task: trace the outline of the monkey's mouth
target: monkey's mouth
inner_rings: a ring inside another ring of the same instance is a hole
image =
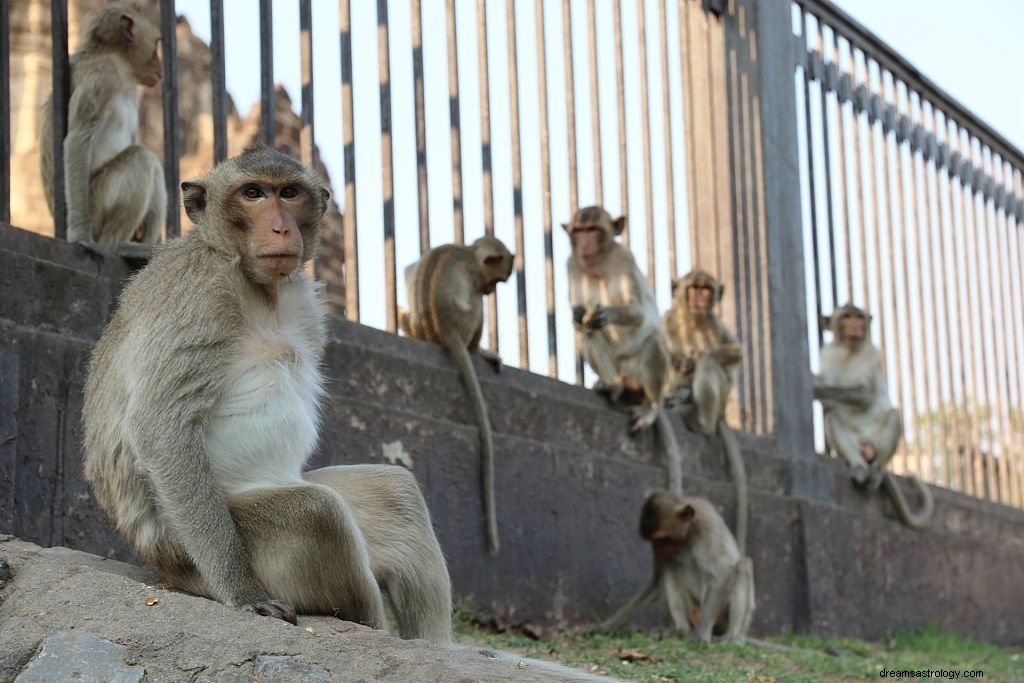
[[[276,253],[264,254],[259,258],[266,259],[298,259],[298,253],[290,253],[282,252],[280,253]]]

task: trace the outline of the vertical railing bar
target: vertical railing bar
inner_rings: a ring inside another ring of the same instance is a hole
[[[924,188],[928,215],[923,225],[934,225],[929,243],[929,282],[931,307],[935,337],[944,341],[945,358],[953,357],[949,327],[949,316],[951,311],[946,300],[946,283],[949,278],[942,277],[941,306],[938,271],[946,272],[945,245],[945,223],[936,193],[940,193],[938,158],[929,161],[926,157],[923,161]],[[954,391],[951,364],[942,362],[938,347],[935,348],[935,362],[939,401],[935,415],[941,423],[942,437],[942,459],[945,464],[945,486],[951,486],[951,471],[950,462],[951,444],[959,441],[959,423],[954,414],[947,414],[947,403],[942,391],[943,379],[948,384],[950,400],[953,401]],[[919,124],[933,136],[937,136],[937,123],[934,106],[930,117],[926,115],[925,100],[919,92]],[[938,268],[934,259],[936,244],[939,250]],[[933,481],[939,482],[937,476]]]
[[[999,359],[996,365],[996,375],[1001,387],[1001,425],[1000,462],[1002,503],[1012,506],[1015,499],[1011,463],[1013,459],[1014,444],[1011,437],[1012,421],[1012,408],[1016,395],[1012,371],[1015,359],[1013,344],[1015,336],[1014,323],[1006,314],[1012,304],[1012,283],[1009,272],[1008,248],[1005,215],[997,202],[993,200],[989,221],[993,231],[990,253],[994,254],[995,266],[1000,276],[996,279],[995,290],[998,294],[999,307],[993,313],[1000,318]],[[1005,188],[1004,169],[1005,159],[989,148],[986,167],[997,188]]]
[[[390,60],[389,53],[390,48],[387,0],[377,0],[377,28],[378,68],[381,138],[381,156],[385,283],[385,304],[388,332],[396,332],[397,326],[395,217],[392,136],[392,117]]]
[[[895,252],[895,220],[894,203],[892,197],[892,179],[893,171],[890,159],[889,133],[882,125],[882,150],[884,202],[886,209],[886,222],[889,274],[891,280],[889,284],[891,319],[897,329],[903,317],[900,313],[900,306],[896,289],[893,284],[898,276]],[[886,359],[893,368],[889,374],[891,391],[901,398],[903,384],[901,351],[899,340],[901,336],[898,329],[892,336],[892,353],[886,355]],[[887,101],[885,72],[879,64],[879,94],[883,103]],[[895,153],[899,155],[899,146],[893,133]],[[900,408],[905,414],[906,404],[900,399]]]
[[[591,114],[595,199],[595,204],[603,206],[604,202],[603,197],[602,152],[601,138],[599,87],[599,82],[597,64],[597,35],[595,11],[596,2],[589,0],[587,4],[588,12],[588,37],[589,71],[591,98]]]
[[[489,70],[487,30],[487,0],[478,0],[477,17],[478,71],[479,84],[481,131],[482,185],[485,235],[494,236],[494,205],[493,198],[495,187],[492,162],[491,117],[489,103]],[[498,352],[498,326],[496,293],[487,296],[488,310],[488,317],[487,321],[489,346],[493,351]]]
[[[528,323],[526,289],[525,264],[526,251],[523,227],[522,167],[519,114],[518,57],[514,0],[506,0],[506,19],[510,107],[511,158],[513,170],[513,199],[516,260],[519,348],[519,367],[529,370]]]
[[[10,223],[11,142],[10,61],[10,5],[6,2],[0,2],[0,222]]]
[[[819,346],[824,344],[824,331],[821,324],[823,313],[821,291],[821,276],[818,238],[817,195],[813,143],[810,83],[812,78],[808,64],[807,56],[808,15],[806,10],[801,4],[800,8],[801,22],[801,41],[804,88],[804,108],[806,135],[806,147],[808,174],[808,192],[810,220],[814,287],[816,314],[814,323],[817,333]],[[694,194],[691,188],[689,202],[693,204]],[[687,172],[692,175],[692,168]],[[695,229],[691,224],[691,232]],[[825,84],[819,84],[823,88]]]
[[[576,146],[576,125],[572,22],[570,0],[562,0],[563,64],[565,85],[566,123],[567,140],[569,209],[573,216],[579,207],[578,200],[578,176]],[[584,364],[582,355],[580,335],[577,331],[574,338],[576,384],[582,385],[584,381]]]
[[[548,376],[554,378],[558,377],[557,335],[555,311],[553,245],[553,230],[550,164],[551,160],[549,137],[549,117],[547,95],[547,68],[543,0],[535,0],[535,21],[536,27],[539,128],[541,151],[541,169],[542,203],[544,226],[545,280],[545,296],[547,319],[548,361]]]
[[[903,342],[900,347],[906,355],[904,356],[909,374],[909,381],[903,383],[903,398],[910,400],[902,404],[904,416],[904,446],[906,453],[905,461],[908,471],[917,471],[913,464],[920,454],[920,445],[917,432],[917,364],[915,360],[913,337],[920,337],[913,334],[913,299],[909,274],[910,265],[908,236],[915,231],[913,223],[909,218],[904,193],[905,180],[903,143],[899,140],[899,136],[894,131],[896,174],[895,192],[900,238],[899,242],[902,266],[900,277],[902,282],[904,299],[903,316],[897,316],[897,320],[902,321],[902,329],[898,330]],[[893,105],[898,111],[900,97],[899,82],[893,77]],[[913,420],[907,420],[908,406],[912,412],[908,413]],[[909,91],[905,101],[909,108]],[[907,147],[909,153],[910,144],[908,139]],[[909,447],[912,440],[913,448]]]
[[[679,41],[681,88],[684,95],[683,100],[685,116],[684,141],[687,182],[687,200],[689,231],[691,254],[699,254],[701,231],[697,229],[697,210],[696,199],[697,195],[695,170],[697,165],[696,158],[695,102],[693,96],[696,79],[694,72],[694,60],[691,51],[690,11],[695,2],[687,0],[680,2],[679,23]]]
[[[447,0],[446,6],[447,28],[447,59],[448,73],[450,141],[452,172],[453,217],[454,241],[458,244],[465,244],[464,227],[461,145],[461,125],[456,14],[453,0]]]
[[[628,162],[627,153],[625,100],[624,50],[622,29],[621,6],[620,0],[613,0],[614,34],[616,73],[617,118],[618,128],[619,163],[619,185],[620,215],[629,215],[629,205],[627,173]],[[630,241],[630,231],[626,229],[621,236],[622,243],[628,250]]]
[[[425,122],[424,59],[422,33],[422,0],[412,0],[411,13],[412,57],[414,88],[415,126],[417,170],[417,188],[420,250],[421,254],[430,249],[429,203]]]
[[[918,180],[919,162],[924,161],[923,152],[915,152],[911,139],[907,140],[907,150],[909,161],[908,172],[912,197],[909,225],[913,234],[914,246],[918,259],[915,268],[918,299],[916,304],[908,294],[909,310],[917,309],[921,325],[916,325],[912,317],[909,321],[908,337],[912,359],[920,359],[924,405],[924,413],[920,406],[915,406],[914,421],[918,444],[916,472],[919,477],[927,481],[932,481],[932,454],[935,444],[935,436],[933,430],[920,430],[921,416],[931,412],[932,382],[936,377],[932,371],[926,340],[933,337],[920,334],[912,334],[914,330],[925,330],[928,320],[928,301],[925,292],[923,270],[931,270],[930,240],[922,246],[922,235],[930,224],[926,216],[927,207],[922,207],[922,190]],[[908,122],[915,121],[913,93],[907,84],[905,107],[905,112]],[[918,115],[924,104],[918,98]],[[923,182],[926,168],[921,168],[921,176]],[[912,128],[908,133],[913,136]],[[905,259],[907,251],[905,242]]]
[[[1024,217],[1016,215],[1010,229],[1011,246],[1010,251],[1015,296],[1014,311],[1024,310],[1024,240],[1021,235],[1024,231]],[[1024,432],[1024,369],[1024,323],[1019,316],[1014,316],[1013,321],[1019,332],[1015,346],[1017,361],[1015,372],[1018,384],[1018,402],[1016,406],[1016,416],[1019,428]],[[1024,449],[1019,442],[1013,463],[1014,472],[1012,475],[1018,494],[1016,502],[1018,506],[1024,505]],[[1017,197],[1024,197],[1024,182],[1022,182],[1022,169],[1010,168],[1008,183]]]
[[[644,163],[644,180],[646,223],[647,281],[653,289],[656,282],[656,272],[653,215],[653,192],[651,180],[651,158],[650,125],[647,53],[647,36],[645,16],[645,0],[640,0],[636,3],[637,11],[640,90]]]
[[[887,326],[884,322],[884,294],[887,288],[883,277],[882,260],[882,217],[879,200],[878,185],[879,175],[877,167],[880,155],[878,151],[879,146],[874,123],[869,116],[867,123],[870,140],[868,147],[869,153],[869,181],[871,189],[872,217],[874,228],[874,261],[876,265],[876,300],[878,304],[877,314],[884,323],[877,326],[882,350],[887,348]],[[865,54],[865,87],[869,97],[875,97],[871,63]],[[878,128],[883,146],[888,145],[883,123],[879,123]],[[882,81],[881,66],[878,64],[880,85]],[[891,230],[891,225],[887,222],[886,231]],[[878,96],[882,95],[880,86]],[[887,173],[882,175],[882,179],[886,177]]]
[[[360,318],[358,250],[356,191],[356,175],[354,129],[353,74],[353,56],[351,32],[351,11],[350,0],[339,0],[339,27],[343,144],[344,177],[345,181],[344,202],[342,221],[344,240],[345,300],[345,314],[347,319],[358,322]]]
[[[314,154],[315,137],[314,124],[314,90],[312,61],[313,57],[313,46],[311,0],[299,0],[300,26],[301,91],[300,132],[300,157],[303,164],[313,167],[315,163]]]
[[[179,131],[177,90],[178,86],[178,66],[176,44],[176,34],[177,18],[174,0],[160,0],[161,26],[161,49],[163,57],[162,101],[163,105],[163,163],[167,196],[167,217],[166,234],[167,238],[176,237],[180,234],[179,170]]]
[[[67,229],[67,211],[63,154],[63,143],[68,127],[68,106],[70,95],[70,67],[68,53],[68,10],[66,1],[55,0],[51,2],[52,86],[51,101],[52,105],[53,187],[53,214],[56,239],[66,239]],[[9,118],[2,124],[9,126]]]
[[[820,85],[821,114],[822,144],[824,174],[826,219],[827,218],[829,256],[828,265],[830,277],[832,304],[833,309],[839,305],[835,263],[836,259],[834,209],[833,194],[830,130],[828,122],[828,90],[823,79]],[[828,65],[825,61],[824,36],[824,23],[816,16],[816,49],[826,70]]]
[[[668,45],[667,10],[667,2],[659,2],[662,80],[663,120],[665,140],[665,176],[666,226],[668,233],[668,239],[667,243],[669,264],[669,276],[673,282],[678,275],[674,189],[673,162],[673,144],[670,93]]]
[[[223,0],[210,0],[211,42],[211,76],[213,132],[213,163],[217,164],[227,158],[228,151],[227,140],[227,104],[226,85],[224,11]]]
[[[979,390],[975,363],[974,332],[980,324],[974,319],[978,311],[971,305],[972,261],[967,253],[969,235],[971,228],[968,219],[969,212],[967,206],[972,194],[962,177],[957,175],[960,199],[959,206],[963,249],[957,252],[966,255],[963,259],[964,269],[963,292],[960,299],[960,312],[969,319],[967,328],[964,332],[967,346],[963,359],[962,372],[966,373],[964,384],[970,391],[967,402],[973,433],[973,441],[965,448],[963,465],[967,470],[966,480],[970,494],[979,498],[977,474],[975,467],[981,443],[981,428],[978,410]],[[950,139],[951,150],[958,151],[962,148],[961,133],[957,124],[953,121],[953,133]]]
[[[259,0],[260,29],[260,75],[261,95],[260,124],[261,138],[267,146],[274,147],[276,143],[274,126],[275,122],[275,104],[273,58],[273,17],[272,0]]]
[[[851,207],[849,197],[849,186],[847,179],[846,144],[844,103],[837,82],[837,89],[835,93],[835,123],[836,127],[838,180],[843,208],[844,245],[846,254],[846,270],[847,300],[853,300],[852,219]],[[838,31],[832,28],[832,47],[830,53],[830,60],[836,69],[837,79],[841,80],[842,75],[841,62],[841,56]],[[835,262],[832,271],[836,270]]]
[[[862,121],[861,114],[852,102],[851,107],[853,138],[853,146],[856,162],[855,166],[856,172],[857,214],[858,213],[861,250],[860,258],[861,274],[861,298],[863,305],[867,306],[869,299],[869,282],[867,259],[868,244],[865,199],[863,160],[861,149],[861,131]],[[859,82],[856,58],[856,51],[853,44],[848,41],[849,55],[849,71],[853,87],[855,90]]]
[[[975,328],[978,332],[980,364],[981,388],[985,402],[983,405],[987,430],[991,431],[993,407],[992,394],[988,378],[989,355],[983,331],[986,315],[983,280],[987,279],[987,269],[984,277],[982,273],[982,256],[987,250],[987,238],[985,234],[983,209],[984,197],[979,187],[975,184],[972,188],[971,203],[971,233],[974,244],[975,295],[972,308],[977,311],[977,324]],[[987,453],[981,450],[979,441],[979,457],[983,468],[982,472],[986,500],[993,500],[991,469],[989,465],[993,457],[992,450],[992,439],[989,440]],[[981,169],[980,165],[975,163],[973,139],[968,131],[967,143],[964,149],[964,157],[976,168]]]

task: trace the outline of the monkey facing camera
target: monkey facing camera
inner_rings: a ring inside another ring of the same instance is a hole
[[[414,475],[400,467],[384,465],[338,466],[303,472],[317,442],[324,380],[320,367],[326,341],[325,307],[317,286],[301,268],[314,254],[330,194],[313,172],[287,156],[267,148],[255,148],[220,164],[200,179],[182,183],[185,211],[197,227],[188,235],[164,245],[124,289],[117,310],[92,354],[85,389],[85,475],[98,501],[123,534],[172,587],[294,623],[296,613],[333,615],[376,628],[389,628],[384,601],[390,606],[398,636],[447,643],[451,640],[451,592],[448,571]]]

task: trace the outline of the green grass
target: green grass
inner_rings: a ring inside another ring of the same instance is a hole
[[[718,644],[699,646],[680,636],[653,637],[642,633],[613,637],[566,631],[536,633],[519,629],[499,632],[465,612],[457,613],[456,634],[461,642],[558,662],[581,669],[633,681],[657,683],[679,681],[698,683],[803,683],[892,680],[879,677],[881,669],[921,671],[925,670],[982,671],[985,678],[915,678],[911,680],[972,680],[1024,682],[1024,648],[1001,648],[979,641],[960,638],[933,629],[897,633],[880,643],[848,638],[829,638],[803,635],[772,638],[770,642],[795,648],[791,650]]]

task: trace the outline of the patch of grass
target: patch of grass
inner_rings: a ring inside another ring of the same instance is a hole
[[[596,673],[647,683],[689,682],[698,683],[805,683],[890,680],[879,675],[882,670],[982,671],[986,681],[1024,681],[1024,648],[1000,648],[984,642],[961,638],[934,629],[900,632],[878,643],[855,639],[797,635],[772,638],[769,642],[789,648],[783,649],[717,644],[702,647],[675,635],[660,637],[637,633],[613,637],[574,631],[535,632],[528,629],[499,629],[478,615],[459,610],[456,620],[456,635],[461,642],[557,662]],[[955,680],[935,674],[931,679],[917,677],[913,680]]]

